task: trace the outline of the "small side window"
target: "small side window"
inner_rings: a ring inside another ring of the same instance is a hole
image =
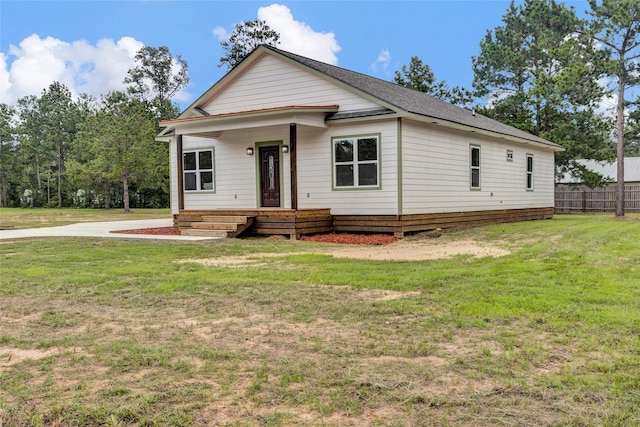
[[[528,191],[532,191],[534,188],[534,158],[532,154],[527,154],[527,162],[526,183],[526,187]]]
[[[480,189],[481,184],[481,180],[480,178],[481,174],[480,151],[480,146],[476,146],[472,145],[470,148],[470,189]]]

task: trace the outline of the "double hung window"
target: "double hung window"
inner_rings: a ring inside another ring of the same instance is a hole
[[[183,157],[184,191],[212,191],[215,189],[214,184],[214,160],[213,149],[207,149],[205,150],[189,151],[183,153]]]
[[[527,154],[526,159],[527,164],[526,181],[526,189],[531,192],[534,188],[534,180],[533,173],[534,175],[533,155],[531,154]]]
[[[380,139],[379,135],[365,135],[367,136],[347,137],[341,137],[332,139],[333,147],[334,175],[334,188],[372,188],[379,187],[379,172],[380,158],[379,147]]]
[[[470,189],[481,189],[481,181],[480,177],[481,173],[480,152],[480,146],[472,145],[470,147]]]

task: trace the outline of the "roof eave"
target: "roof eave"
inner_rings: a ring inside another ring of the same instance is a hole
[[[195,134],[211,136],[226,131],[249,127],[272,126],[276,124],[291,123],[317,127],[326,127],[325,116],[339,111],[339,105],[329,105],[327,106],[291,106],[260,110],[245,111],[225,114],[173,119],[160,122],[160,126],[165,126],[164,130],[157,135],[156,140],[169,137],[171,133],[176,134]],[[247,126],[250,122],[254,126]]]

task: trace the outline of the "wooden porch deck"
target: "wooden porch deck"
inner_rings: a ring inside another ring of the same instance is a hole
[[[333,218],[329,209],[247,209],[233,210],[217,209],[215,210],[181,210],[178,215],[174,217],[174,224],[184,235],[205,235],[220,236],[219,234],[203,231],[195,232],[192,230],[207,230],[206,224],[214,224],[207,219],[214,216],[245,217],[252,220],[252,225],[244,230],[246,234],[269,235],[285,235],[296,240],[300,235],[330,232],[334,231]],[[231,235],[227,237],[236,237]]]
[[[387,233],[402,237],[408,233],[456,227],[464,227],[522,221],[549,219],[553,217],[554,207],[521,209],[401,215],[332,215],[330,209],[291,209],[181,210],[178,215],[174,215],[174,226],[186,235],[193,235],[227,237],[235,237],[240,234],[269,235],[284,235],[296,240],[302,235],[335,232],[370,233]]]

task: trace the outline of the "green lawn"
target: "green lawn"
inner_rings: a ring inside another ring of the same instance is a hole
[[[417,246],[470,241],[509,250],[506,256],[477,258],[469,256],[410,262],[373,261],[331,257],[333,245],[261,238],[191,242],[146,241],[109,239],[38,239],[0,243],[0,425],[15,426],[231,425],[235,426],[640,426],[640,216],[617,220],[612,215],[564,216],[548,220],[451,231],[436,239],[415,235],[404,240]]]
[[[68,208],[58,209],[36,208],[0,208],[0,226],[37,227],[59,226],[82,222],[110,221],[167,218],[171,218],[171,214],[169,209],[134,209],[130,212],[126,212],[122,209],[113,209],[109,210],[99,209],[84,209]]]

